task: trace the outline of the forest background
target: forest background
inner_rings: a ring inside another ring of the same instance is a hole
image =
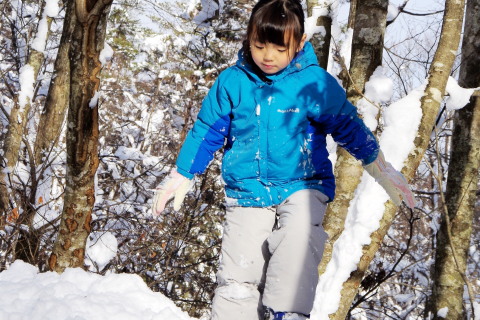
[[[174,165],[176,154],[201,105],[201,101],[220,72],[234,63],[254,1],[202,1],[180,2],[148,0],[111,0],[28,1],[0,1],[0,92],[0,169],[0,272],[19,259],[36,266],[41,273],[51,269],[60,273],[70,267],[82,267],[103,276],[112,272],[139,274],[151,289],[162,293],[194,317],[207,316],[214,288],[224,212],[222,182],[219,176],[221,154],[217,154],[209,169],[196,182],[195,189],[187,198],[185,207],[177,213],[171,209],[158,219],[151,217],[150,207],[153,190]],[[352,270],[340,282],[330,319],[425,319],[436,318],[461,319],[479,317],[480,281],[478,168],[480,163],[480,103],[477,90],[480,85],[480,1],[363,1],[305,1],[308,31],[322,66],[335,75],[365,119],[373,120],[377,137],[389,128],[385,115],[391,106],[418,105],[421,115],[410,142],[412,146],[399,166],[413,188],[419,202],[414,212],[382,200],[380,217],[373,217],[374,227],[360,245],[360,253]],[[327,275],[329,262],[336,259],[334,244],[339,243],[361,187],[362,171],[359,164],[331,143],[331,159],[335,163],[338,188],[336,200],[329,206],[324,225],[330,236],[319,272]],[[384,88],[387,82],[391,88],[381,95],[376,89]],[[375,77],[385,84],[368,86]],[[456,83],[472,90],[460,91]]]

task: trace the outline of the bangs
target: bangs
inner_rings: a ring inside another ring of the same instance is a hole
[[[253,26],[253,28],[250,41],[257,41],[261,43],[271,43],[280,46],[287,47],[291,44],[294,37],[294,30],[292,30],[291,25],[284,20],[287,20],[279,15],[272,16],[271,19],[260,20],[261,23]]]

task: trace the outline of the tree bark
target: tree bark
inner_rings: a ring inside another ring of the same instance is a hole
[[[50,269],[60,273],[69,267],[82,267],[84,262],[86,241],[91,229],[91,216],[95,198],[94,178],[99,164],[98,149],[99,139],[98,118],[98,101],[91,100],[99,90],[100,80],[98,76],[102,67],[98,57],[104,45],[107,18],[112,0],[76,0],[69,1],[69,5],[75,5],[76,23],[72,36],[70,52],[71,68],[67,134],[67,162],[66,185],[64,203],[59,232],[49,262]]]
[[[436,315],[441,308],[448,308],[448,319],[466,319],[463,299],[468,251],[470,245],[478,179],[479,178],[478,169],[480,165],[480,97],[472,97],[469,104],[455,113],[451,153],[446,192],[446,200],[448,220],[443,216],[437,236],[436,257],[433,275],[432,311],[435,320],[440,318]],[[465,18],[465,28],[462,46],[462,60],[460,68],[459,83],[462,87],[472,88],[480,86],[480,35],[480,0],[472,0],[467,2],[467,8]]]
[[[38,185],[40,185],[43,177],[42,171],[44,168],[40,166],[48,157],[57,143],[61,133],[61,129],[64,122],[66,111],[68,107],[68,103],[70,83],[70,64],[69,57],[70,41],[75,22],[74,6],[69,6],[71,11],[65,15],[62,36],[54,66],[54,70],[45,103],[43,112],[41,112],[39,123],[37,130],[33,154],[32,168],[35,168],[32,179],[31,194],[29,202],[36,204],[41,195],[36,194]],[[29,226],[29,230],[20,230],[21,237],[16,245],[15,252],[16,257],[32,264],[36,264],[40,238],[33,226],[33,222],[36,212],[30,205],[24,212],[23,223]]]
[[[8,121],[9,123],[3,147],[3,158],[0,162],[5,165],[5,169],[0,170],[0,214],[2,218],[0,222],[0,231],[4,226],[4,219],[7,214],[16,207],[15,204],[11,205],[9,200],[11,191],[10,189],[8,176],[14,172],[19,156],[20,149],[24,135],[32,101],[27,96],[24,102],[19,101],[18,96],[10,113]],[[27,59],[27,64],[23,67],[31,66],[34,79],[32,82],[35,83],[40,69],[43,64],[45,57],[43,52],[30,48],[30,52]],[[51,23],[53,19],[50,17],[46,17],[48,27],[47,38],[49,33]],[[42,1],[42,6],[40,12],[40,17],[42,17],[45,6],[45,1]]]
[[[326,70],[328,65],[329,56],[330,48],[331,34],[332,18],[326,15],[322,15],[317,18],[316,25],[325,29],[325,34],[321,33],[315,33],[310,40],[313,46],[318,59],[319,64],[322,68]],[[316,7],[318,6],[321,8],[325,7],[330,13],[331,9],[331,5],[323,5],[316,0],[307,0],[307,13],[309,17],[315,14]]]
[[[352,54],[350,71],[351,79],[355,82],[349,82],[346,89],[349,101],[355,104],[361,99],[365,84],[378,66],[382,63],[383,42],[386,23],[388,1],[367,0],[363,2],[361,6],[356,7],[354,32],[352,46]],[[319,269],[320,274],[324,272],[332,254],[334,244],[342,232],[348,209],[363,172],[361,164],[349,154],[346,150],[339,148],[335,171],[337,185],[335,201],[329,204],[323,223],[329,239],[325,246],[323,257]],[[331,315],[331,319],[344,319],[348,311],[353,298],[349,292],[356,293],[358,286],[348,290],[349,282],[342,291],[342,298],[341,305],[336,314]]]
[[[347,28],[349,28],[353,29],[355,24],[355,14],[357,6],[357,0],[350,0],[349,19],[348,18]]]
[[[70,42],[76,22],[76,17],[74,11],[74,6],[70,6],[66,9],[70,11],[65,14],[62,36],[54,66],[54,70],[43,110],[40,116],[34,150],[36,166],[40,165],[46,159],[51,152],[53,147],[57,144],[61,133],[69,101],[70,87],[70,62],[69,58]]]
[[[459,44],[462,29],[463,19],[463,15],[465,4],[465,0],[447,0],[445,4],[445,9],[439,44],[434,56],[427,78],[428,83],[421,101],[423,115],[417,136],[414,141],[415,149],[410,153],[407,161],[407,165],[402,171],[408,180],[412,179],[421,161],[430,141],[429,138],[435,125],[436,119],[445,90],[446,84],[451,71]]]

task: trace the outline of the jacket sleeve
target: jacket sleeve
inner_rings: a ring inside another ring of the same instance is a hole
[[[324,78],[320,82],[317,116],[313,120],[313,125],[326,134],[330,134],[337,143],[365,165],[369,164],[377,158],[379,150],[378,142],[373,134],[358,116],[356,107],[347,100],[345,91],[332,76],[322,69],[321,77]]]
[[[177,158],[177,171],[188,178],[193,178],[194,174],[203,173],[213,158],[215,152],[224,145],[225,139],[229,132],[230,126],[231,103],[223,85],[224,81],[224,77],[221,73],[203,101],[201,109],[191,130],[189,131]]]

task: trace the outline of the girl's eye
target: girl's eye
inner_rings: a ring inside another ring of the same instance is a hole
[[[284,49],[278,49],[279,52],[282,53],[286,52],[288,50]]]
[[[264,47],[260,45],[255,45],[255,48],[259,49],[263,49]]]

